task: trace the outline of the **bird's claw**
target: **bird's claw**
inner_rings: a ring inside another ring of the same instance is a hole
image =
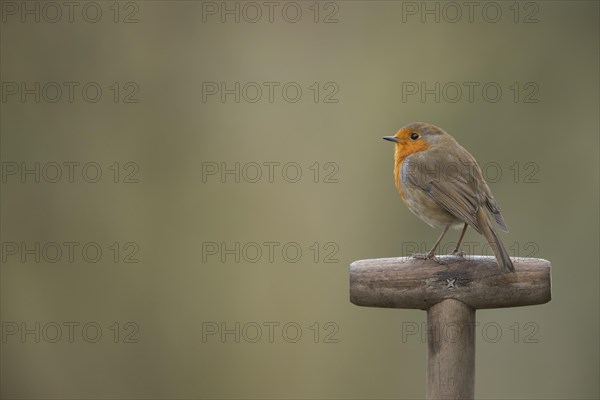
[[[411,256],[411,258],[420,259],[424,260],[429,259],[431,258],[430,254],[420,253],[413,253]]]
[[[464,258],[465,254],[463,251],[454,250],[451,254],[452,256],[456,256],[462,258]]]
[[[435,253],[432,252],[424,254],[422,253],[416,253],[411,255],[411,257],[415,259],[426,260],[431,260],[441,265],[447,265],[443,260],[443,259],[436,257]]]
[[[431,252],[429,253],[415,253],[410,256],[413,258],[423,260],[432,260],[437,262],[439,261],[435,255],[435,254]]]

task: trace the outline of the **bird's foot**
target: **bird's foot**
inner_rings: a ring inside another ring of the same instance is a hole
[[[455,250],[451,253],[452,256],[456,256],[462,258],[464,258],[465,254],[463,251],[460,251],[457,249]]]
[[[410,256],[413,258],[423,260],[432,260],[438,263],[440,263],[440,261],[435,255],[435,253],[431,252],[427,253],[415,253]]]
[[[413,253],[411,256],[411,258],[419,259],[423,260],[430,259],[435,256],[428,253]]]

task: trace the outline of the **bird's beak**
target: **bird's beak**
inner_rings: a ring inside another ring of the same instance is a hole
[[[391,141],[397,143],[400,141],[397,137],[393,136],[384,136],[383,139],[386,140]]]

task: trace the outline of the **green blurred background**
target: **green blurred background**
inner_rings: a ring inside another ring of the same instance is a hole
[[[480,398],[591,399],[599,398],[599,2],[478,2],[471,19],[462,1],[447,7],[435,2],[354,1],[278,3],[271,22],[262,1],[262,17],[254,22],[256,7],[234,2],[157,1],[77,3],[71,23],[65,11],[55,23],[56,10],[41,3],[1,2],[1,151],[3,179],[1,194],[2,265],[1,270],[1,398],[424,398],[426,345],[419,333],[407,336],[408,330],[425,323],[424,311],[359,308],[348,302],[348,264],[358,259],[404,255],[414,243],[427,249],[440,234],[415,217],[401,202],[392,182],[393,147],[380,138],[413,121],[429,121],[447,130],[489,170],[490,184],[511,231],[501,237],[513,254],[546,258],[553,263],[553,300],[544,306],[478,311],[476,396]],[[98,162],[103,174],[98,183],[85,182],[78,166],[71,184],[66,176],[52,184],[53,164]],[[203,83],[256,83],[264,89],[261,99],[252,104],[255,86],[249,85],[237,104],[233,95],[203,95]],[[231,174],[223,184],[218,174],[203,177],[203,167],[240,164],[240,183]],[[72,103],[65,92],[55,104],[50,82],[78,82]],[[65,252],[51,263],[53,243],[78,242],[72,263]],[[255,163],[278,162],[272,184],[264,166],[262,179],[252,184]],[[103,255],[97,263],[84,260],[80,249],[88,242],[98,243]],[[440,82],[440,99],[405,92],[424,81],[430,89]],[[97,82],[103,95],[95,104],[80,95],[84,83]],[[240,263],[232,255],[208,254],[212,242],[232,248],[240,242]],[[282,86],[291,81],[302,88],[302,97],[295,103],[283,99]],[[477,82],[472,102],[465,91],[456,103],[452,83]],[[40,81],[40,97],[10,93],[23,82],[30,88]],[[20,176],[21,162],[30,167],[40,162],[40,183],[31,175]],[[489,82],[503,90],[496,103],[480,91]],[[303,176],[294,184],[295,169],[283,178],[281,165],[296,162]],[[298,262],[288,262],[281,253],[285,243],[289,260],[298,246],[303,252]],[[221,8],[240,9],[240,23],[227,13],[221,22]],[[40,262],[24,250],[40,242]],[[277,82],[272,103],[263,82]],[[277,242],[271,262],[263,242]],[[471,230],[465,240],[482,244],[481,238]],[[40,22],[22,10],[39,8]],[[288,22],[298,8],[303,12],[297,23]],[[129,172],[139,183],[123,183]],[[221,335],[221,324],[237,333]],[[437,6],[440,14],[420,14]],[[138,263],[124,262],[131,252]],[[252,242],[263,248],[260,258]]]

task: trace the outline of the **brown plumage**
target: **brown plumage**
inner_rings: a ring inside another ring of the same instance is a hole
[[[454,253],[457,253],[466,229],[470,226],[485,237],[492,248],[502,272],[514,272],[514,266],[507,251],[498,236],[490,220],[488,212],[492,214],[496,222],[503,231],[507,232],[507,228],[497,204],[474,157],[456,142],[454,138],[441,129],[431,124],[417,122],[400,129],[394,136],[383,137],[396,143],[395,156],[394,178],[396,186],[402,198],[412,212],[433,227],[444,227],[442,234],[427,256],[431,258],[444,235],[451,226],[464,227]]]

